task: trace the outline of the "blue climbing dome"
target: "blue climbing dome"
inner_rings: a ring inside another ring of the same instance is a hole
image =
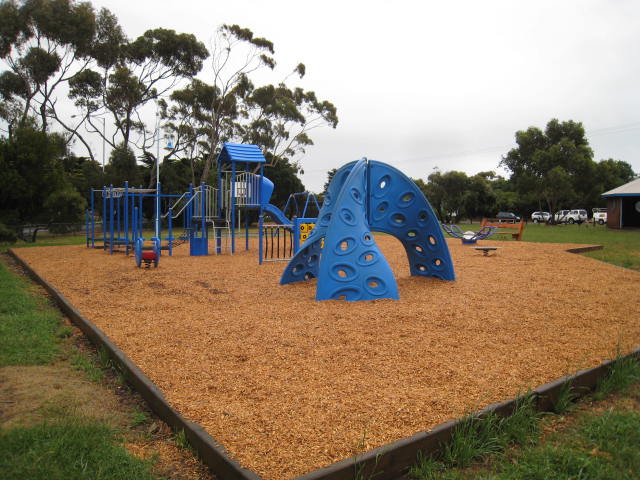
[[[407,253],[411,275],[431,276],[447,280],[456,280],[449,251],[437,218],[429,203],[415,183],[395,168],[381,162],[364,159],[344,165],[335,175],[329,187],[315,227],[303,246],[291,260],[282,275],[281,285],[318,277],[316,300],[343,299],[351,301],[384,298],[399,299],[397,285],[391,269],[375,242],[372,231],[384,232],[393,235],[401,241]]]

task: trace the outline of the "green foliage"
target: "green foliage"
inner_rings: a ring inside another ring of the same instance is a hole
[[[6,121],[12,125],[24,126],[28,124],[30,114],[34,110],[38,113],[41,130],[46,132],[51,113],[55,112],[55,97],[58,87],[65,84],[70,76],[69,70],[76,60],[87,57],[95,34],[95,17],[92,6],[88,3],[78,3],[72,0],[39,0],[41,1],[3,2],[0,12],[0,24],[5,25],[0,32],[0,51],[9,70],[3,74],[3,80],[0,84],[0,92],[5,99],[19,107],[3,113]],[[13,74],[14,78],[18,77],[23,84],[19,85],[6,74]]]
[[[624,357],[618,356],[611,364],[607,375],[599,381],[596,390],[599,394],[610,393],[614,391],[625,391],[631,385],[640,381],[640,362],[637,358],[629,357]]]
[[[283,208],[290,194],[305,191],[304,186],[297,175],[297,168],[286,161],[282,161],[277,167],[266,166],[264,170],[264,175],[274,183],[274,192],[270,201],[271,203]]]
[[[572,384],[570,379],[563,383],[560,391],[553,405],[553,412],[558,414],[562,414],[570,411],[575,406],[574,402],[579,395],[572,389]]]
[[[326,125],[335,128],[338,121],[337,110],[331,102],[318,99],[314,92],[288,86],[285,81],[294,74],[301,77],[306,71],[304,64],[298,64],[284,80],[274,84],[255,86],[249,76],[263,68],[273,69],[275,65],[273,44],[265,39],[255,37],[251,30],[234,25],[224,25],[219,28],[214,42],[213,67],[213,85],[195,80],[183,90],[172,92],[170,106],[161,110],[165,125],[176,144],[170,155],[192,154],[197,150],[203,151],[200,181],[208,181],[217,154],[225,140],[261,145],[270,166],[290,165],[297,168],[295,157],[305,151],[313,142],[308,132],[315,127]]]
[[[4,219],[6,224],[17,224],[25,221],[38,222],[47,221],[48,213],[43,207],[47,198],[58,190],[65,189],[68,185],[64,177],[64,171],[59,158],[64,154],[64,146],[61,138],[57,135],[48,135],[29,127],[17,128],[13,137],[9,139],[0,139],[0,170],[2,174],[0,178],[0,219]]]
[[[443,173],[438,170],[429,175],[427,184],[421,181],[415,182],[423,192],[436,212],[441,221],[448,223],[465,218],[475,218],[485,216],[493,216],[495,210],[497,195],[494,191],[489,177],[493,177],[493,172],[482,172],[471,177],[467,176],[465,172],[451,171]]]
[[[43,208],[47,214],[49,223],[71,223],[82,222],[87,203],[84,197],[70,185],[53,192],[44,200]],[[55,233],[55,228],[52,224],[48,229]]]
[[[474,460],[483,456],[494,454],[500,452],[502,446],[499,437],[499,427],[500,421],[499,417],[494,414],[489,414],[483,417],[478,417],[473,415],[469,415],[463,418],[454,430],[451,440],[445,444],[442,456],[444,464],[450,467],[455,466],[464,467],[468,465]]]
[[[553,213],[562,208],[573,208],[577,205],[589,209],[603,204],[600,193],[633,179],[633,171],[628,163],[609,159],[597,163],[593,161],[593,153],[588,143],[582,123],[570,120],[563,122],[553,119],[548,123],[544,132],[536,127],[530,127],[525,131],[517,131],[516,136],[517,147],[509,151],[500,164],[511,172],[510,181],[512,188],[518,195],[518,211],[523,212],[544,209]]]
[[[16,243],[17,239],[17,237],[16,233],[5,226],[4,224],[0,223],[0,243],[7,243],[11,244]]]
[[[15,480],[89,479],[104,480],[137,479],[135,480],[153,479],[150,463],[131,456],[123,446],[119,444],[114,431],[105,426],[84,422],[78,419],[71,418],[60,421],[40,424],[29,427],[14,427],[0,430],[0,469],[3,477]]]
[[[115,186],[120,186],[124,184],[124,181],[128,181],[131,186],[139,185],[141,181],[141,173],[136,161],[136,158],[132,150],[128,146],[121,145],[113,150],[108,164],[105,168],[105,171],[108,183]]]
[[[23,280],[11,273],[5,265],[0,262],[0,366],[11,365],[33,365],[46,364],[52,361],[60,352],[55,335],[61,320],[59,312],[48,306],[42,301],[29,293],[28,286]]]
[[[502,452],[509,444],[518,444],[523,445],[535,443],[539,436],[539,415],[535,406],[535,397],[529,393],[516,397],[514,409],[511,415],[504,417],[491,413],[483,416],[469,415],[463,418],[455,428],[450,441],[444,445],[442,456],[442,462],[447,466],[465,467],[478,458]]]

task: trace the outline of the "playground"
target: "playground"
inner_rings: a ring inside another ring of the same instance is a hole
[[[160,268],[134,268],[132,258],[78,246],[15,249],[19,255],[122,349],[164,393],[169,402],[187,418],[200,424],[243,465],[268,480],[288,479],[421,431],[582,368],[592,367],[615,355],[618,346],[624,352],[640,344],[638,273],[565,251],[578,245],[500,242],[501,248],[489,257],[454,238],[447,241],[457,276],[455,282],[410,275],[404,246],[391,235],[376,235],[375,240],[394,273],[401,299],[384,299],[366,302],[316,301],[316,280],[278,285],[285,265],[281,262],[258,264],[254,249],[223,255],[190,256],[188,245],[176,248],[171,256],[163,255]],[[489,240],[478,240],[478,246],[496,245]]]

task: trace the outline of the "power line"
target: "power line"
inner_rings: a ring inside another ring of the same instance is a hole
[[[394,163],[409,163],[413,162],[463,157],[485,153],[500,152],[505,152],[514,147],[515,143],[505,145],[484,147],[478,149],[464,150],[453,152],[441,153],[399,160],[394,158]],[[597,136],[628,132],[640,129],[640,121],[609,127],[603,127],[596,129],[585,131],[587,138],[591,136]],[[309,170],[305,169],[305,173],[327,172],[327,169],[317,169]]]

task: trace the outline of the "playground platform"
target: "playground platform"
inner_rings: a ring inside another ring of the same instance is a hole
[[[590,368],[615,355],[618,345],[625,352],[640,344],[640,326],[634,313],[640,303],[639,274],[565,251],[576,246],[515,242],[501,243],[499,254],[486,257],[455,239],[448,240],[457,275],[456,282],[410,276],[405,251],[395,238],[381,235],[375,239],[392,267],[402,294],[400,299],[365,302],[315,301],[315,281],[278,285],[283,265],[277,262],[258,266],[253,252],[191,258],[185,248],[163,258],[158,269],[136,269],[130,258],[80,246],[14,249],[18,254],[116,344],[156,384],[173,408],[211,434],[239,463],[266,480],[289,479],[411,435],[583,368]],[[478,245],[495,245],[487,239]]]

